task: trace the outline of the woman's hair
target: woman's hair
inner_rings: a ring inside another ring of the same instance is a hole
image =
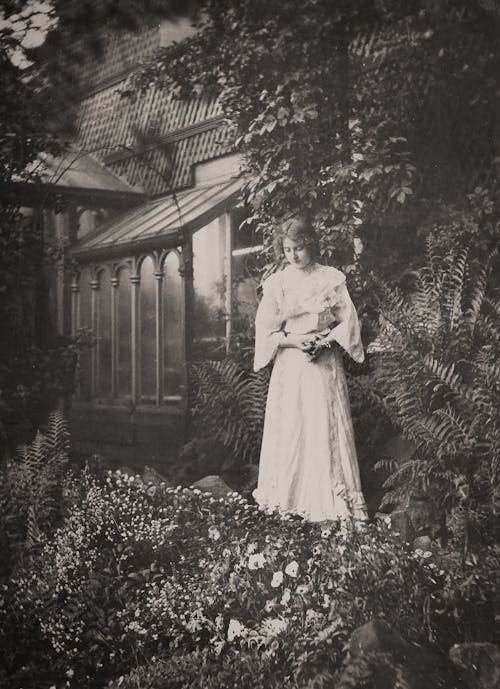
[[[282,262],[284,258],[283,241],[287,238],[300,243],[308,250],[312,260],[316,260],[319,256],[319,243],[312,224],[307,216],[299,214],[287,216],[282,222],[280,226],[275,230],[273,244],[276,257],[278,262]]]

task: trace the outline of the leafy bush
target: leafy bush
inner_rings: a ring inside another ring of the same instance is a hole
[[[250,669],[262,672],[262,686],[304,686],[319,673],[332,677],[343,660],[345,643],[352,629],[374,617],[383,617],[415,642],[432,642],[443,651],[458,639],[493,639],[494,598],[500,572],[498,547],[487,548],[465,562],[441,549],[433,553],[412,552],[397,540],[383,523],[359,531],[342,529],[338,524],[310,524],[285,515],[268,515],[236,494],[220,500],[195,490],[148,485],[117,473],[100,483],[85,474],[74,490],[76,501],[67,520],[52,537],[45,539],[38,555],[18,569],[7,585],[4,605],[0,609],[0,636],[4,687],[43,687],[68,681],[68,686],[96,687],[156,658],[160,661],[152,673],[166,671],[169,681],[151,680],[150,686],[199,687],[202,677],[209,677],[203,686],[224,686],[234,664],[243,686],[250,686]]]
[[[492,520],[500,507],[500,431],[498,414],[499,376],[498,344],[500,339],[500,309],[492,284],[492,258],[481,262],[473,259],[468,248],[454,248],[445,252],[436,250],[433,241],[429,239],[426,264],[415,276],[415,283],[409,297],[387,288],[382,309],[382,330],[368,350],[376,354],[376,369],[371,384],[372,397],[377,398],[391,420],[416,447],[414,457],[402,463],[382,463],[391,473],[387,481],[386,502],[407,500],[411,494],[422,492],[435,498],[455,519],[462,513],[462,528],[467,538],[469,519],[475,513],[477,530],[483,530],[485,520]]]
[[[233,360],[228,358],[221,361],[208,360],[196,362],[191,365],[191,380],[193,388],[193,412],[197,420],[197,426],[200,424],[230,451],[240,464],[258,463],[269,380],[269,371],[265,370],[255,373],[247,370]]]
[[[65,398],[74,391],[77,356],[80,349],[80,343],[61,337],[59,343],[52,347],[45,348],[29,347],[5,359],[0,364],[0,375],[2,382],[0,393],[0,453],[11,454],[17,445],[31,441],[37,428],[47,422],[47,409],[53,409],[60,398]]]
[[[63,493],[67,480],[67,469],[69,445],[69,434],[66,421],[61,412],[56,411],[50,414],[45,433],[38,432],[31,445],[20,447],[13,459],[7,460],[0,470],[0,549],[3,554],[2,566],[6,572],[22,552],[36,546],[45,534],[49,534],[59,525],[63,512]]]

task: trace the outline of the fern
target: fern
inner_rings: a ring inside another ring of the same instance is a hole
[[[244,463],[257,463],[262,433],[269,378],[269,373],[265,371],[255,373],[248,371],[231,359],[226,359],[221,361],[213,361],[209,360],[193,363],[190,368],[193,391],[193,413],[206,428],[213,435],[238,458]]]
[[[50,413],[45,433],[38,432],[30,445],[20,447],[14,458],[8,460],[0,473],[0,519],[2,544],[13,556],[36,545],[40,540],[43,534],[47,534],[57,526],[63,507],[63,491],[67,476],[67,468],[69,448],[69,434],[66,421],[62,413],[58,411]]]
[[[500,486],[498,451],[500,447],[500,428],[498,411],[500,362],[498,356],[500,336],[500,306],[491,287],[492,268],[491,258],[479,266],[474,263],[467,246],[442,254],[430,237],[427,241],[427,264],[418,274],[414,293],[404,300],[398,291],[382,286],[383,305],[378,336],[368,349],[376,359],[376,371],[371,384],[390,419],[417,446],[418,458],[399,465],[378,463],[388,472],[386,502],[406,499],[414,491],[429,490],[451,510],[464,501],[455,488],[465,481],[470,488],[467,499],[469,506],[477,505],[486,499],[493,511],[498,509]]]

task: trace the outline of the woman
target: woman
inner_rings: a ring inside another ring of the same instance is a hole
[[[256,315],[256,338],[254,370],[259,370],[274,360],[267,401],[258,482],[254,496],[261,508],[299,514],[309,521],[340,519],[366,519],[366,508],[361,489],[345,375],[343,369],[341,347],[357,362],[365,360],[357,316],[346,287],[344,274],[337,269],[316,263],[317,243],[311,226],[304,217],[293,217],[284,223],[277,240],[288,264],[284,270],[270,276],[263,284],[263,296]]]

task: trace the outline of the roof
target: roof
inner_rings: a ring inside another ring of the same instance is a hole
[[[143,189],[130,185],[106,167],[92,155],[79,150],[72,147],[63,158],[55,158],[48,154],[39,154],[45,169],[41,172],[42,182],[54,184],[58,187],[65,187],[129,193],[142,193]]]
[[[145,203],[102,226],[81,240],[73,249],[75,255],[80,258],[107,257],[127,254],[135,251],[170,246],[180,242],[186,232],[197,230],[209,223],[234,205],[240,194],[243,183],[243,178],[233,178],[223,182],[187,190]]]

